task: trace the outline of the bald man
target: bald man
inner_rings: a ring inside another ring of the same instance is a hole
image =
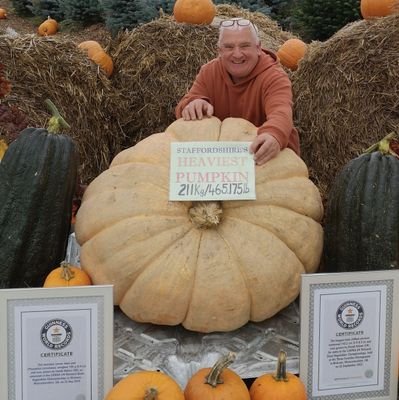
[[[289,77],[281,67],[274,53],[266,49],[262,49],[256,26],[249,19],[237,18],[221,21],[219,30],[218,49],[218,57],[202,66],[190,90],[181,100],[175,109],[176,117],[186,120],[196,120],[208,117],[215,116],[222,120],[228,117],[236,117],[243,118],[253,123],[257,128],[257,136],[251,144],[250,149],[257,165],[262,165],[277,155],[282,149],[289,147],[299,155],[300,151],[298,132],[293,125],[292,98],[292,89]]]

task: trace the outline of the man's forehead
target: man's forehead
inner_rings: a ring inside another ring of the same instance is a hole
[[[246,42],[251,43],[255,41],[254,35],[249,26],[238,26],[237,25],[230,27],[224,27],[220,34],[220,38],[221,42],[230,42],[230,41],[247,43]]]

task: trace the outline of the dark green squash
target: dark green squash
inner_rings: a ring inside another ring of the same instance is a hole
[[[16,140],[11,143],[0,164],[0,287],[7,288],[42,286],[46,275],[64,259],[70,230],[73,196],[76,186],[78,162],[75,144],[69,136],[52,132],[65,122],[54,108],[55,115],[50,120],[51,126],[48,130],[41,128],[28,128],[22,131]]]
[[[397,269],[399,260],[399,160],[390,147],[390,141],[393,135],[389,135],[380,142],[358,157],[350,161],[341,171],[336,178],[328,196],[326,211],[323,268],[324,272],[341,272]]]

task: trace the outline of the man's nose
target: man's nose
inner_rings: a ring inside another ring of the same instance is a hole
[[[241,56],[242,52],[239,46],[235,46],[237,47],[234,47],[233,51],[233,55],[238,57]]]

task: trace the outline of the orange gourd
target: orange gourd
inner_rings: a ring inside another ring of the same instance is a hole
[[[56,34],[58,31],[58,22],[54,19],[53,19],[49,16],[38,28],[38,34],[41,36],[48,36]]]
[[[131,374],[120,380],[108,393],[104,400],[177,400],[185,400],[183,392],[177,383],[170,376],[158,371],[140,371]]]
[[[375,17],[382,17],[387,16],[393,13],[395,8],[394,6],[396,2],[395,0],[361,0],[360,4],[360,8],[361,14],[364,19],[369,19]]]
[[[5,9],[4,8],[0,8],[0,19],[6,19],[7,17],[7,13]]]
[[[286,372],[286,354],[284,351],[280,351],[278,357],[276,374],[264,374],[255,379],[250,388],[250,392],[251,400],[306,400],[307,398],[306,389],[304,384],[296,375]]]
[[[225,399],[232,400],[250,400],[249,392],[244,382],[239,375],[227,367],[230,364],[235,360],[235,353],[230,353],[219,359],[212,368],[202,368],[189,379],[184,392],[185,400],[221,400]]]
[[[210,24],[213,20],[216,14],[216,8],[212,0],[176,0],[173,10],[173,14],[176,21],[179,22],[193,24]]]
[[[282,46],[278,49],[277,54],[278,59],[280,60],[281,64],[293,71],[295,71],[298,67],[299,62],[303,58],[306,53],[307,49],[307,45],[301,39],[292,38],[284,42]]]
[[[61,267],[56,268],[50,272],[47,276],[43,285],[43,287],[57,287],[80,286],[87,286],[92,284],[91,280],[88,274],[80,268],[76,266],[73,266],[63,261],[60,266]]]
[[[101,45],[97,42],[92,40],[81,42],[78,46],[78,48],[86,52],[89,59],[98,65],[105,73],[107,77],[111,76],[113,72],[113,61],[111,57],[105,52]]]

